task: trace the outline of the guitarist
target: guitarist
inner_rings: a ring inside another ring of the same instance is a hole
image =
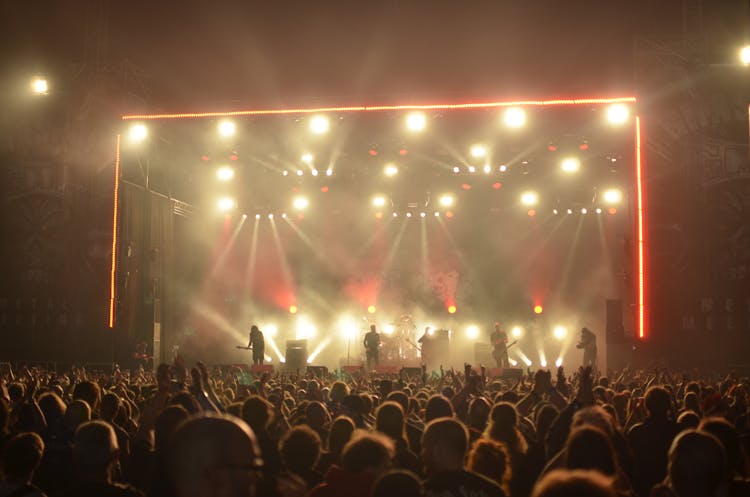
[[[381,342],[380,335],[376,332],[376,327],[373,323],[370,327],[370,331],[365,334],[364,341],[364,345],[366,353],[367,367],[368,371],[372,369],[373,362],[376,367],[379,363],[379,349]]]
[[[508,355],[507,346],[508,339],[507,334],[501,327],[500,323],[496,322],[494,325],[494,330],[490,337],[490,340],[493,347],[493,351],[492,354],[498,368],[509,368],[510,366]]]
[[[248,348],[252,348],[252,359],[254,365],[262,365],[264,361],[264,352],[265,346],[263,334],[256,325],[252,325],[251,328],[249,338]]]

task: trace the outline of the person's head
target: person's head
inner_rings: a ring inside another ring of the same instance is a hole
[[[341,410],[342,413],[351,417],[357,425],[361,427],[361,419],[365,412],[365,404],[363,398],[358,395],[350,394],[345,397],[342,401]]]
[[[671,405],[670,397],[668,392],[664,388],[656,386],[652,386],[646,392],[644,401],[649,417],[657,419],[666,419],[668,415]]]
[[[27,483],[31,481],[34,473],[41,461],[45,446],[42,440],[37,434],[29,432],[24,432],[16,435],[7,442],[2,453],[2,473],[6,479],[21,483]]]
[[[683,398],[684,408],[692,411],[699,415],[701,411],[700,401],[698,396],[695,392],[689,391],[685,393]]]
[[[371,495],[373,497],[422,497],[422,486],[417,476],[411,472],[402,470],[392,470],[386,472],[377,479],[374,484]]]
[[[601,430],[593,426],[580,426],[571,432],[566,443],[565,464],[568,469],[597,470],[608,476],[616,476],[618,471],[613,447],[609,437]]]
[[[336,456],[340,457],[344,447],[351,439],[355,429],[354,423],[349,417],[343,416],[339,416],[332,423],[328,438],[328,447],[330,452]]]
[[[87,402],[93,412],[98,412],[101,395],[101,389],[97,383],[90,381],[82,381],[75,386],[73,393],[73,399],[78,400],[83,400]]]
[[[688,430],[679,434],[672,443],[669,452],[668,481],[676,497],[701,497],[713,495],[726,479],[727,468],[725,451],[718,439],[712,435],[694,430]]]
[[[607,411],[600,406],[594,405],[578,410],[574,415],[571,424],[571,429],[587,425],[591,425],[600,429],[611,438],[615,431],[613,419]]]
[[[320,401],[312,401],[307,404],[305,411],[305,417],[309,425],[314,428],[321,428],[330,421],[330,416],[325,406]]]
[[[495,332],[497,332],[501,331],[501,324],[499,322],[495,322],[493,328]]]
[[[179,405],[186,409],[188,413],[192,415],[197,414],[201,412],[201,407],[197,400],[193,394],[186,390],[182,390],[173,395],[168,402],[172,405]]]
[[[527,445],[518,428],[518,424],[519,416],[514,405],[507,402],[501,402],[494,405],[490,413],[490,422],[486,431],[487,436],[494,440],[506,443],[511,454],[525,453],[527,449]]]
[[[332,401],[337,403],[342,402],[345,397],[349,394],[349,388],[345,382],[341,381],[335,381],[331,386],[329,396]]]
[[[694,411],[690,410],[686,410],[679,415],[677,419],[678,424],[682,430],[693,429],[697,429],[700,423],[700,417]]]
[[[535,426],[538,440],[544,440],[554,420],[558,414],[558,410],[553,404],[546,403],[536,410],[535,419]]]
[[[48,392],[41,395],[38,400],[38,404],[40,409],[44,415],[48,428],[48,429],[53,428],[57,429],[62,427],[64,423],[63,419],[67,408],[62,399],[55,393]]]
[[[404,412],[408,414],[409,404],[409,397],[405,392],[397,390],[391,392],[387,395],[386,400],[391,401],[397,402],[403,408]]]
[[[253,333],[257,333],[259,330],[258,326],[256,325],[252,325],[250,330],[252,334]]]
[[[425,422],[429,422],[435,419],[445,417],[453,417],[454,413],[453,408],[449,400],[445,397],[441,395],[434,395],[429,398],[425,407]]]
[[[375,429],[380,432],[386,435],[392,439],[397,440],[405,438],[404,427],[405,429],[405,417],[403,409],[400,404],[390,401],[386,401],[376,410],[376,420]]]
[[[96,420],[83,423],[75,431],[73,450],[73,458],[76,469],[82,477],[99,481],[109,481],[111,477],[111,471],[118,458],[119,453],[117,439],[113,428],[106,422]]]
[[[112,422],[117,414],[121,406],[121,402],[119,398],[116,394],[112,393],[107,393],[102,397],[100,410],[101,418],[106,421]]]
[[[166,449],[167,444],[171,436],[174,432],[178,425],[189,417],[189,413],[180,405],[170,405],[161,411],[155,420],[154,433],[155,449],[160,452]]]
[[[471,427],[480,430],[484,430],[488,421],[490,410],[490,404],[484,397],[478,397],[473,399],[469,405],[467,417],[467,424]]]
[[[385,436],[372,433],[367,433],[362,431],[355,434],[343,449],[342,458],[342,465],[343,469],[350,473],[354,473],[371,472],[376,474],[380,474],[389,468],[395,452],[393,443]]]
[[[73,433],[82,424],[91,420],[91,410],[87,402],[82,400],[74,400],[67,407],[64,417],[64,421],[66,429]]]
[[[210,495],[221,497],[251,497],[255,495],[255,488],[263,463],[255,436],[247,424],[241,420],[230,416],[208,416],[204,415],[191,418],[179,425],[170,439],[167,450],[167,467],[168,477],[176,497],[199,497]]]
[[[375,324],[371,324],[370,327],[370,332],[376,332],[376,326]]]
[[[499,484],[503,489],[507,495],[510,495],[509,486],[512,471],[510,457],[507,451],[505,444],[485,438],[480,438],[474,444],[469,452],[467,464],[468,469],[487,477]]]
[[[532,497],[616,497],[617,494],[614,489],[614,482],[609,478],[596,471],[576,470],[553,470],[540,479],[536,484],[532,493]]]
[[[464,424],[454,419],[445,417],[433,420],[426,425],[422,438],[421,451],[422,460],[429,475],[443,471],[462,469],[468,445],[468,434]]]
[[[11,382],[7,387],[9,399],[10,399],[11,403],[15,404],[23,401],[25,393],[25,385],[20,382]]]
[[[254,433],[262,434],[266,432],[272,419],[273,407],[267,400],[257,395],[251,395],[244,401],[242,408],[242,418],[252,429]]]
[[[728,470],[727,476],[745,476],[745,456],[738,433],[734,426],[725,419],[716,417],[706,418],[701,421],[698,429],[702,432],[714,435],[721,443],[725,450]]]
[[[284,466],[293,473],[303,475],[312,470],[319,458],[321,453],[321,441],[319,435],[309,427],[305,426],[295,426],[284,435],[279,443],[279,450]]]
[[[171,384],[172,374],[170,365],[161,362],[157,368],[156,373],[156,377],[158,388],[161,390],[168,390]]]

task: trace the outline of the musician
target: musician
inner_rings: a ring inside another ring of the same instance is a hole
[[[150,357],[148,354],[148,347],[147,342],[143,341],[136,344],[134,355],[134,359],[137,367],[142,367],[147,370],[148,364]]]
[[[579,349],[583,349],[584,353],[583,362],[583,367],[591,366],[592,370],[596,370],[597,356],[596,335],[584,326],[581,330],[581,338],[576,347]]]
[[[265,346],[263,334],[256,325],[252,325],[250,330],[248,348],[252,348],[252,359],[254,365],[262,365],[264,361],[264,352]]]
[[[490,337],[490,340],[493,347],[493,351],[492,354],[498,368],[509,368],[510,366],[507,348],[508,337],[506,332],[501,327],[500,323],[496,322],[494,325],[494,330]]]
[[[432,354],[433,350],[434,338],[433,339],[434,332],[428,325],[424,331],[423,335],[419,338],[418,342],[420,345],[420,349],[422,361],[422,364],[430,366],[433,359]]]
[[[380,334],[376,332],[376,327],[373,323],[370,327],[370,331],[366,333],[363,341],[366,353],[367,369],[371,370],[373,363],[376,367],[379,363],[379,348],[381,344]]]

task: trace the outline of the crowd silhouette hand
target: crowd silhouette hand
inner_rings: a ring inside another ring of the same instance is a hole
[[[590,406],[594,404],[593,385],[592,376],[591,378],[592,369],[590,365],[580,370],[579,384],[576,396],[576,399],[581,406]]]

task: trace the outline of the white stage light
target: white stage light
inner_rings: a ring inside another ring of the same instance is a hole
[[[287,218],[287,214],[286,213],[282,213],[281,216],[282,219],[286,219]]]
[[[248,214],[243,214],[242,217],[243,220],[246,220],[248,216],[246,215]]]
[[[750,45],[749,45],[742,48],[739,53],[739,58],[742,64],[745,65],[750,65]]]
[[[312,176],[317,177],[319,173],[320,172],[316,169],[312,169],[311,172]]]
[[[471,173],[475,173],[476,171],[476,170],[475,166],[470,166],[469,165],[468,170]]]
[[[440,197],[439,201],[441,206],[446,207],[450,207],[454,205],[455,200],[453,196],[451,195],[445,194]]]
[[[555,366],[559,368],[562,364],[562,358],[558,358],[555,363]]]
[[[564,172],[570,173],[577,172],[580,168],[580,161],[576,158],[566,158],[561,162],[561,167]]]
[[[602,210],[601,208],[597,208],[596,211],[597,214],[601,214]]]
[[[267,216],[269,220],[273,220],[274,219],[274,215],[271,213],[272,214],[268,214],[268,216]]]
[[[582,208],[581,211],[582,214],[587,214],[587,212],[588,212],[586,208]]]
[[[315,326],[306,319],[303,317],[298,319],[296,329],[296,339],[307,339],[311,338],[315,336],[317,330]]]
[[[271,336],[272,337],[276,335],[278,330],[277,326],[274,324],[268,324],[263,327],[262,330],[267,336]]]
[[[557,215],[559,211],[557,211],[559,210],[555,208],[554,210],[553,208],[553,214],[556,215]]]
[[[440,217],[440,213],[436,211],[435,213],[434,211],[434,216],[436,217]]]
[[[630,114],[629,108],[623,104],[614,104],[609,106],[607,110],[607,117],[608,121],[612,124],[618,125],[627,122]]]
[[[511,366],[516,367],[518,364],[516,360],[512,359],[509,358],[509,364],[510,362]]]
[[[234,208],[236,204],[235,200],[230,197],[221,197],[217,202],[217,206],[219,210],[225,212],[230,210]]]
[[[511,335],[516,339],[521,337],[523,333],[522,327],[516,326],[511,329]]]
[[[503,164],[499,166],[499,171],[502,172],[506,172],[507,170],[507,166]]]
[[[301,161],[307,164],[311,164],[313,160],[313,155],[310,153],[303,153],[301,157]]]
[[[569,214],[569,215],[573,213],[573,210],[571,209],[567,209],[567,214]]]
[[[39,95],[43,95],[47,94],[49,89],[47,80],[42,78],[35,78],[31,83],[31,87],[33,92]]]
[[[398,213],[394,212],[393,211],[392,217],[396,218],[398,217]]]
[[[260,214],[256,214],[255,217],[256,220],[258,220],[262,217],[261,216]]]
[[[491,173],[492,169],[492,168],[489,164],[485,164],[483,168],[484,173],[488,174]]]
[[[563,326],[556,326],[553,330],[553,334],[556,339],[558,340],[562,340],[566,338],[568,331],[566,330],[568,329]]]
[[[222,166],[217,170],[216,174],[219,181],[228,181],[234,178],[235,173],[233,168],[226,166]]]
[[[385,334],[390,336],[391,335],[394,333],[395,329],[396,328],[392,325],[389,324],[383,327],[383,329]]]
[[[506,110],[504,114],[503,120],[506,126],[513,128],[518,128],[523,126],[526,122],[526,112],[522,108],[514,107]]]
[[[407,218],[411,218],[412,217],[412,213],[411,212],[407,212],[406,215]]]
[[[538,197],[537,193],[529,191],[522,194],[521,199],[522,204],[526,206],[535,206],[538,202]]]
[[[611,189],[605,191],[603,196],[604,200],[607,204],[617,204],[621,202],[622,198],[622,191],[615,189]]]
[[[326,176],[332,176],[333,172],[333,170],[329,168],[329,169],[326,170]]]
[[[408,129],[412,131],[421,131],[425,129],[427,121],[424,113],[420,112],[412,112],[407,115],[406,120],[406,124]]]
[[[487,152],[485,147],[482,145],[473,145],[470,150],[472,157],[479,158],[485,157]]]
[[[302,210],[306,209],[309,205],[309,201],[306,197],[302,196],[298,196],[294,198],[293,203],[294,208],[298,210]]]
[[[547,362],[546,360],[542,360],[541,359],[540,364],[542,368],[546,368],[547,366]]]
[[[480,331],[478,327],[474,325],[470,325],[472,326],[467,327],[466,331],[467,337],[473,340],[478,338],[480,333]]]
[[[420,217],[424,218],[426,215],[426,213],[424,212],[420,212]]]
[[[385,206],[386,202],[386,198],[382,195],[378,195],[373,198],[372,201],[373,206],[377,207],[381,207]]]
[[[288,176],[289,173],[288,170],[283,170],[282,175],[284,176]]]
[[[300,169],[301,170],[297,170],[297,174],[298,176],[302,176],[304,173],[304,171]]]
[[[232,121],[224,120],[219,123],[218,128],[220,135],[226,137],[233,136],[236,131],[236,125]]]
[[[141,141],[145,139],[148,135],[148,130],[146,126],[142,124],[136,124],[131,127],[129,132],[130,138],[134,141]]]
[[[329,129],[330,124],[328,118],[324,116],[314,116],[310,121],[310,130],[315,134],[322,134],[326,133]]]
[[[457,174],[460,173],[460,167],[458,166],[454,166],[453,168],[453,172]]]
[[[385,175],[391,177],[397,174],[398,172],[398,167],[393,164],[388,164],[387,166],[386,164],[384,171]]]

